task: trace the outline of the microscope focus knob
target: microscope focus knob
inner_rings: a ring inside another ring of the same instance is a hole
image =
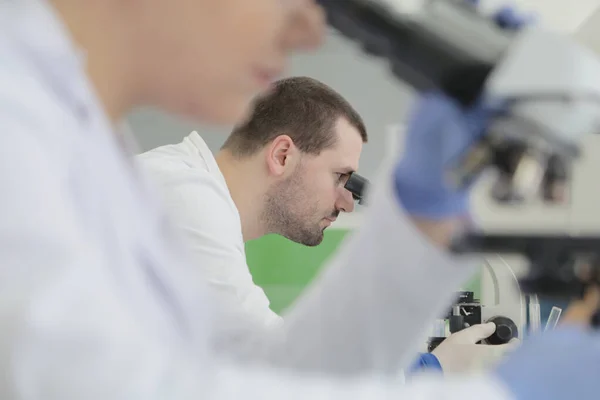
[[[494,322],[496,326],[496,330],[491,336],[486,339],[486,342],[491,345],[498,345],[507,343],[514,338],[518,338],[518,329],[515,323],[511,319],[506,317],[499,316],[490,318],[487,322]]]

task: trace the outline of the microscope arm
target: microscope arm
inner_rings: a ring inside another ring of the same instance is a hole
[[[420,91],[442,87],[452,73],[458,73],[466,69],[478,70],[477,78],[472,80],[468,88],[455,88],[455,96],[465,102],[474,100],[481,89],[485,78],[510,43],[512,32],[502,30],[485,17],[477,13],[476,9],[463,2],[448,1],[420,2],[416,5],[402,6],[415,1],[325,0],[317,0],[326,10],[329,25],[348,38],[358,43],[367,54],[387,59],[395,76],[405,83]]]

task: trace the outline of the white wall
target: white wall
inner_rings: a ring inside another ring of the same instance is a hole
[[[590,13],[587,17],[577,28],[574,33],[575,37],[582,43],[586,45],[598,53],[600,53],[600,5],[594,9],[594,12]],[[600,3],[600,0],[596,0],[594,1]]]
[[[499,0],[493,0],[502,4],[511,3],[516,4],[520,10],[530,11],[538,16],[538,20],[545,25],[566,33],[573,33],[581,24],[600,4],[600,0],[573,0],[569,1],[561,0],[515,0],[511,1]]]

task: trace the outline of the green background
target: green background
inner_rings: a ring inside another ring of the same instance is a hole
[[[326,231],[322,244],[315,247],[308,247],[297,244],[277,235],[269,235],[247,243],[246,248],[247,259],[255,284],[263,288],[271,303],[271,307],[274,312],[279,313],[292,303],[317,274],[329,257],[333,254],[348,232],[348,230],[332,228]],[[475,296],[479,299],[479,279],[475,278],[466,288],[475,292]]]

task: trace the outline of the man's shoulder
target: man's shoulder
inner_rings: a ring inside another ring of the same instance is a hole
[[[157,147],[139,154],[136,157],[139,162],[144,166],[153,167],[160,166],[164,166],[176,169],[183,169],[196,167],[196,164],[190,162],[191,157],[182,144],[181,142],[176,144],[170,144]]]
[[[158,147],[140,154],[136,156],[137,161],[141,168],[154,180],[158,179],[160,184],[166,181],[171,185],[177,182],[187,181],[192,178],[197,181],[201,181],[207,183],[215,182],[216,178],[211,173],[207,165],[201,157],[190,152],[183,143],[177,143]]]
[[[137,155],[136,157],[141,166],[152,173],[183,173],[192,171],[196,174],[209,176],[211,173],[208,162],[189,142],[186,137],[183,141],[175,144],[169,144],[157,147]]]
[[[229,203],[230,197],[229,191],[225,183],[218,174],[211,170],[202,156],[193,152],[185,142],[176,144],[161,146],[138,155],[137,160],[144,173],[168,196],[172,193],[177,192],[176,197],[180,198],[184,192],[186,197],[196,200],[200,197],[207,199],[220,198],[224,205]]]

